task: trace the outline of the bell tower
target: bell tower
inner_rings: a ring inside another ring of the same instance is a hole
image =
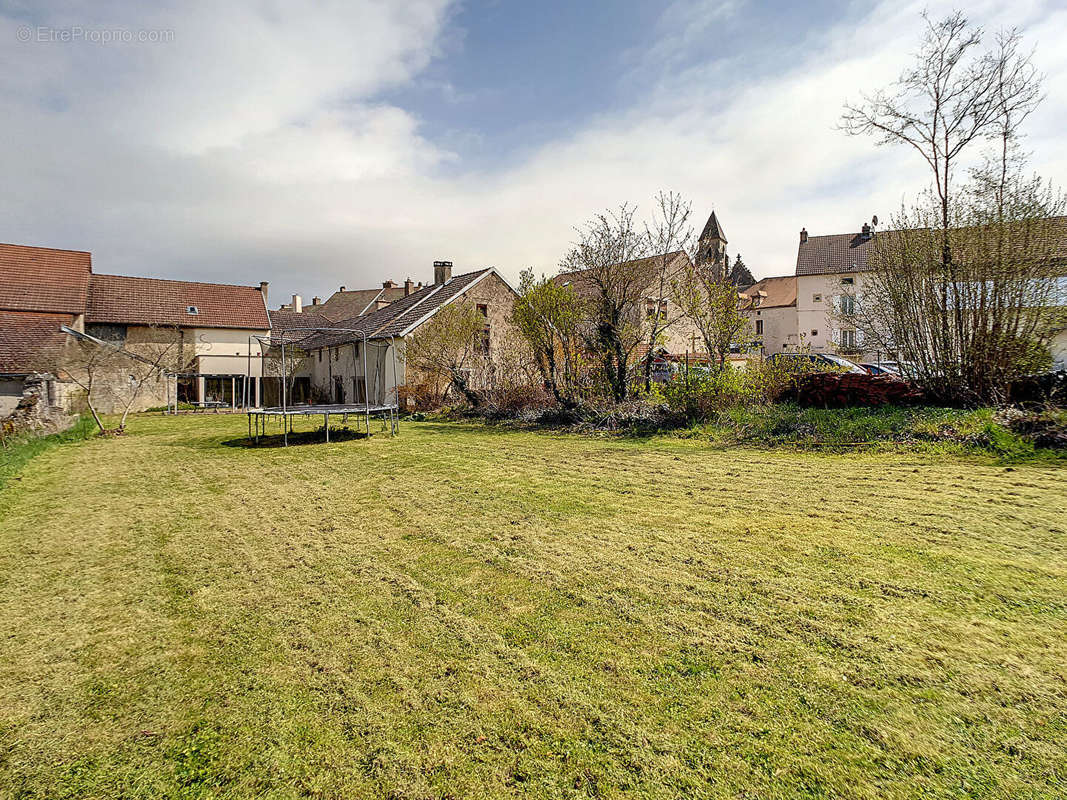
[[[713,210],[698,240],[698,264],[718,265],[724,274],[728,267],[728,259],[726,247],[727,241],[714,211]]]

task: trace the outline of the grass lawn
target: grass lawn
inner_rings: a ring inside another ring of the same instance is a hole
[[[50,447],[24,466],[0,495],[0,797],[802,797],[1064,797],[1067,785],[1067,469],[1047,464],[998,465],[987,459],[901,454],[835,454],[712,448],[694,441],[594,439],[436,423],[404,424],[401,436],[256,450],[232,445],[246,430],[244,417],[136,418],[127,437]]]

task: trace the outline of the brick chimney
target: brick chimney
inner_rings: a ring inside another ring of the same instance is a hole
[[[260,281],[260,290],[262,294],[265,306],[268,300],[269,281]]]
[[[312,302],[312,306],[317,306],[321,304],[321,298],[317,296],[314,296]]]
[[[341,292],[345,292],[346,290],[346,286],[342,285],[339,287],[339,291]]]
[[[302,297],[298,294],[292,295],[291,308],[295,313],[302,313]]]
[[[865,240],[869,240],[872,236],[871,230],[871,225],[867,223],[864,223],[861,229],[861,237]]]
[[[804,227],[800,232],[800,243],[803,244],[808,241],[808,233]]]
[[[446,283],[451,280],[452,274],[452,267],[453,265],[451,261],[434,261],[434,285],[440,285]]]
[[[404,295],[407,296],[411,294],[413,290],[414,286],[413,280],[409,277],[405,279],[404,286]]]
[[[385,280],[382,285],[384,289],[390,289],[396,287],[396,283],[391,280]]]

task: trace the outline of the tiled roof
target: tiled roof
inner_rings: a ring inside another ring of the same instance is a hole
[[[793,276],[782,276],[763,279],[742,292],[754,301],[758,292],[766,292],[766,297],[760,298],[757,307],[762,309],[769,308],[795,306],[797,301],[797,278]]]
[[[321,313],[333,320],[349,319],[358,316],[370,307],[367,313],[375,310],[373,304],[377,302],[393,302],[405,297],[403,285],[386,288],[340,291],[335,293],[316,309]]]
[[[52,361],[61,354],[68,336],[60,331],[60,326],[72,324],[72,315],[68,313],[43,313],[0,310],[0,373],[14,373],[18,374],[49,369]]]
[[[265,330],[269,328],[269,321],[262,294],[258,287],[108,275],[93,275],[91,279],[87,315],[87,322],[213,328],[232,328]],[[188,313],[188,307],[196,307],[198,314]]]
[[[364,315],[331,322],[329,326],[340,330],[337,334],[324,333],[315,335],[302,342],[305,348],[329,347],[349,342],[363,334],[369,339],[380,339],[403,335],[410,327],[425,317],[434,313],[455,297],[468,289],[481,278],[492,272],[492,269],[484,269],[454,277],[447,283],[440,285],[428,285],[376,311]]]
[[[897,235],[899,231],[883,231],[866,238],[859,233],[809,236],[806,242],[799,243],[795,275],[799,276],[869,271],[868,255],[871,245],[880,239]],[[1058,232],[1055,246],[1063,257],[1067,257],[1067,217],[1056,217],[1048,220],[1054,224],[1051,230]]]
[[[587,269],[560,273],[552,278],[553,282],[562,285],[570,284],[579,296],[587,298],[598,290],[586,279],[591,270]],[[637,269],[647,265],[649,279],[655,286],[644,287],[650,292],[658,288],[658,269],[662,256],[657,255],[622,263],[626,265],[632,265]],[[682,268],[682,258],[688,263],[688,256],[683,250],[666,253],[668,273],[674,272]]]
[[[91,254],[86,252],[8,244],[0,244],[0,309],[75,314],[84,313],[91,270]]]
[[[860,233],[813,236],[809,236],[807,241],[799,244],[796,268],[796,276],[863,271],[868,270],[868,250],[875,237],[865,239]],[[884,237],[888,232],[876,234]]]

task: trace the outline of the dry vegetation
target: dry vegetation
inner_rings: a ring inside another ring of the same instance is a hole
[[[908,454],[831,455],[735,449],[725,452],[680,439],[598,440],[433,423],[407,424],[400,438],[253,450],[223,445],[244,434],[243,418],[136,418],[128,436],[46,449],[0,495],[0,795],[18,797],[383,797],[622,796],[1053,797],[1067,782],[1067,553],[1064,472],[1056,467]]]

